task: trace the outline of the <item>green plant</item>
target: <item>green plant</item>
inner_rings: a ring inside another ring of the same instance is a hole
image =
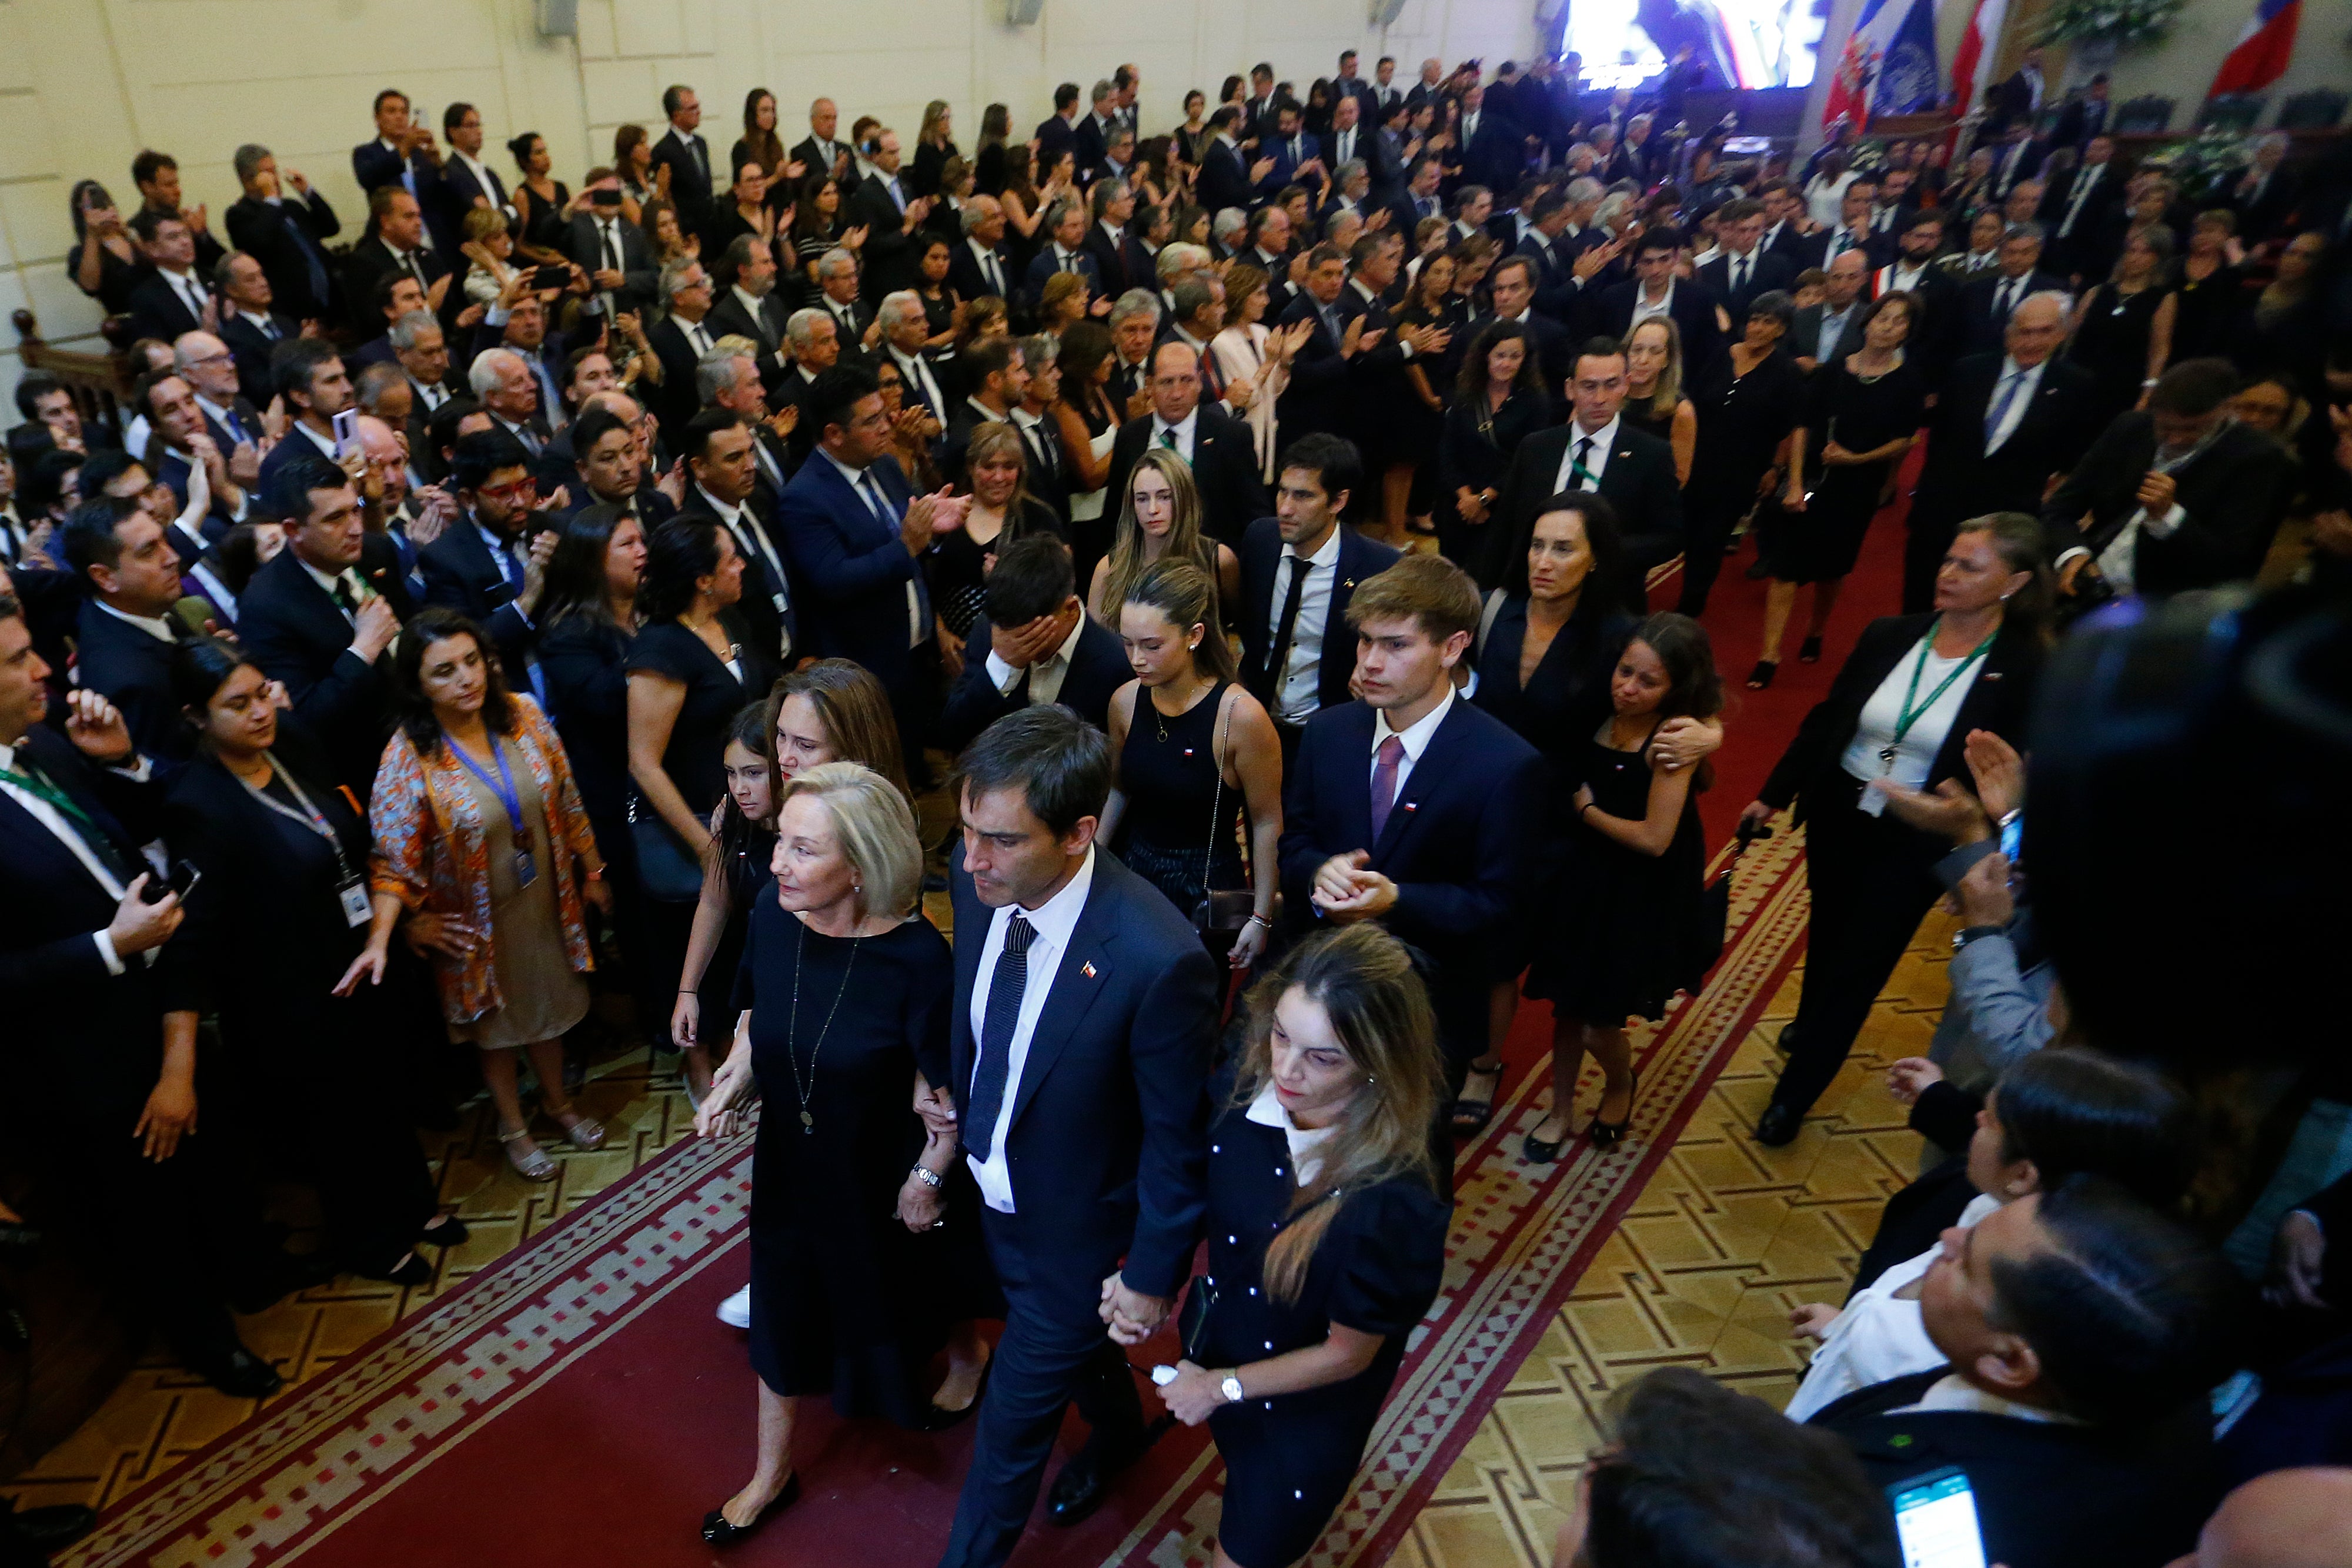
[[[2158,42],[2168,33],[2186,0],[2057,0],[2044,14],[2035,41],[2044,44],[2106,41],[2122,47],[2144,47]]]

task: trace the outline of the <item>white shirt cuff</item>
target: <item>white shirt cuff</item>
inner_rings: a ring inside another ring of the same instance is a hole
[[[506,308],[494,303],[486,308],[484,324],[490,326],[501,326],[509,319],[509,310]]]
[[[108,770],[134,782],[146,783],[152,775],[152,765],[146,757],[135,753],[129,763],[111,767]]]
[[[2063,569],[2068,560],[2078,556],[2087,557],[2090,553],[2086,547],[2076,546],[2062,552],[2053,564],[2053,569]]]
[[[2141,525],[2144,532],[2158,538],[2169,538],[2187,520],[2184,507],[2176,502],[2161,516],[2148,514],[2144,507],[2141,513]]]
[[[121,976],[126,972],[126,966],[118,955],[112,943],[109,932],[102,930],[93,934],[93,940],[100,955],[110,975]]]
[[[992,650],[986,654],[985,664],[988,674],[1001,695],[1009,695],[1024,672],[1009,664]]]

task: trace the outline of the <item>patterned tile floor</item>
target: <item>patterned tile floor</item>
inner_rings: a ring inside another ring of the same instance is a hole
[[[1802,1358],[1785,1331],[1785,1312],[1800,1301],[1838,1299],[1884,1199],[1916,1169],[1918,1145],[1876,1070],[1897,1056],[1923,1052],[1942,1000],[1949,921],[1932,915],[1874,1011],[1855,1054],[1791,1147],[1769,1151],[1747,1136],[1780,1066],[1771,1041],[1794,1009],[1799,979],[1792,974],[1462,1455],[1391,1560],[1404,1568],[1496,1568],[1549,1563],[1551,1540],[1611,1390],[1654,1364],[1689,1364],[1777,1403],[1793,1388]],[[642,1051],[594,1064],[583,1101],[611,1130],[606,1148],[590,1155],[552,1147],[563,1167],[555,1182],[536,1186],[510,1175],[479,1120],[427,1144],[444,1202],[458,1206],[472,1239],[443,1259],[436,1281],[413,1290],[348,1280],[299,1296],[242,1323],[248,1343],[294,1383],[318,1375],[345,1354],[529,1239],[691,1130],[691,1114],[670,1071],[649,1066]],[[84,1427],[9,1486],[25,1505],[114,1502],[255,1412],[255,1404],[215,1395],[160,1357],[149,1357]]]

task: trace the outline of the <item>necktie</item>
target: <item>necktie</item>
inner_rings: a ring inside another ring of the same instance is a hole
[[[2060,238],[2068,236],[2095,183],[2088,172],[2075,182],[2075,188],[2072,193],[2065,217],[2059,229]]]
[[[1002,949],[992,976],[984,1012],[980,1058],[974,1071],[963,1127],[965,1150],[973,1157],[985,1162],[992,1157],[995,1130],[1009,1083],[1009,1059],[1028,979],[1026,955],[1035,931],[1016,908],[1006,924]]]
[[[1377,752],[1370,793],[1370,822],[1373,840],[1380,839],[1391,812],[1397,789],[1399,769],[1404,756],[1404,747],[1401,737],[1392,734],[1382,742]]]
[[[427,285],[415,252],[405,253],[402,259],[402,270],[416,282],[420,289],[427,288]]]
[[[698,320],[690,326],[689,332],[690,338],[698,356],[710,352],[712,344],[708,333]]]
[[[1173,426],[1162,427],[1160,435],[1160,442],[1162,447],[1171,451],[1180,451],[1176,430]]]
[[[2003,283],[1998,291],[1993,319],[1996,325],[2003,324],[2014,308],[2015,295],[2021,280],[2011,280]]]
[[[1730,290],[1735,296],[1743,291],[1747,282],[1748,261],[1745,256],[1735,258],[1733,262],[1730,283]]]
[[[0,769],[0,777],[5,777],[52,806],[116,880],[127,885],[137,875],[116,844],[65,790],[58,787],[20,746],[17,751],[16,769]]]
[[[1061,250],[1057,245],[1057,253],[1061,262],[1060,270],[1066,273],[1074,273],[1077,270],[1076,253]]]
[[[1990,454],[1999,444],[1998,434],[2026,374],[2022,368],[2010,371],[2002,379],[1998,395],[1989,410],[1985,426],[1986,453]]]
[[[341,574],[335,579],[331,595],[336,604],[348,619],[355,621],[358,609],[358,600],[352,590],[348,574]]]
[[[688,144],[700,175],[701,190],[708,191],[710,187],[711,180],[706,148],[699,138],[689,139]]]
[[[894,176],[886,183],[886,189],[896,205],[902,214],[906,209],[906,201],[897,178]]]
[[[260,322],[260,329],[266,340],[273,343],[278,340],[281,335],[273,319],[265,316]]]
[[[607,220],[604,225],[604,252],[606,269],[620,273],[623,269],[617,234],[617,220]]]
[[[1055,443],[1042,422],[1025,427],[1024,434],[1043,472],[1058,481],[1059,467]]]
[[[173,279],[174,284],[190,313],[201,321],[203,318],[205,300],[204,295],[193,279],[184,277]]]
[[[992,293],[1001,298],[1004,292],[997,256],[992,249],[982,253],[982,271]]]
[[[1336,307],[1323,307],[1319,313],[1323,322],[1335,345],[1339,344],[1342,337],[1342,330]]]
[[[1587,464],[1594,440],[1591,434],[1585,434],[1579,440],[1572,459],[1570,476],[1570,487],[1589,490],[1598,487],[1595,479]]]
[[[1272,657],[1268,665],[1269,700],[1278,712],[1286,681],[1288,662],[1307,577],[1310,564],[1307,558],[1294,554],[1287,559],[1292,570],[1276,628]]]

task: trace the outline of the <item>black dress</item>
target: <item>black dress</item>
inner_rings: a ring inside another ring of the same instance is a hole
[[[578,789],[612,881],[622,886],[634,866],[625,823],[628,789],[626,670],[631,641],[625,630],[583,616],[567,616],[544,628],[538,650],[555,726],[572,766]]]
[[[1066,531],[1048,506],[1031,496],[1007,516],[998,533],[983,544],[974,540],[965,528],[937,536],[932,548],[925,556],[923,564],[932,603],[941,625],[958,638],[966,638],[984,612],[987,566],[1002,548],[1033,533],[1050,533],[1066,541]]]
[[[1248,885],[1237,846],[1245,800],[1242,790],[1221,783],[1221,763],[1232,755],[1231,716],[1221,717],[1231,682],[1221,682],[1183,715],[1165,716],[1153,706],[1150,692],[1140,688],[1119,760],[1119,788],[1126,801],[1119,857],[1189,917],[1208,888],[1233,889]]]
[[[2248,301],[2242,267],[2223,264],[2201,280],[2191,278],[2184,269],[2176,269],[2172,288],[2178,300],[2171,348],[2171,361],[2230,353],[2232,335],[2241,323]]]
[[[944,937],[919,915],[883,935],[853,941],[815,933],[766,893],[754,901],[735,1002],[750,1010],[753,1070],[763,1104],[752,1165],[751,1364],[770,1390],[783,1396],[829,1395],[843,1416],[883,1416],[903,1426],[918,1425],[928,1406],[923,1375],[950,1321],[937,1237],[915,1237],[893,1216],[898,1194],[924,1142],[911,1106],[918,1043],[934,1040],[944,1055],[953,995],[953,960]]]
[[[1728,346],[1701,371],[1688,391],[1698,418],[1692,471],[1684,491],[1686,536],[1681,611],[1698,614],[1720,570],[1724,547],[1737,524],[1757,502],[1759,483],[1804,406],[1803,377],[1790,354],[1777,347],[1744,375],[1738,374]]]
[[[1626,427],[1638,430],[1671,444],[1674,423],[1680,406],[1679,401],[1662,416],[1654,412],[1655,398],[1637,400],[1629,398],[1621,410],[1621,418]]]
[[[1831,439],[1850,452],[1868,451],[1916,432],[1925,417],[1926,382],[1908,361],[1875,379],[1861,378],[1843,361],[1822,366],[1810,380],[1807,416],[1806,483],[1811,487],[1803,513],[1778,512],[1768,558],[1772,577],[1794,584],[1835,580],[1852,572],[1879,500],[1892,460],[1830,467],[1820,457]]]
[[[2153,319],[2169,291],[2162,286],[2147,287],[2131,295],[2122,295],[2112,283],[2101,285],[2092,295],[2069,350],[2069,357],[2095,378],[2093,429],[2103,430],[2117,415],[2137,406],[2147,371]]]
[[[562,256],[569,221],[562,214],[571,203],[571,193],[561,181],[553,182],[555,193],[551,203],[518,180],[509,193],[519,207],[528,201],[521,231],[516,237],[518,244]]]
[[[1246,1364],[1326,1341],[1334,1324],[1383,1338],[1370,1366],[1349,1380],[1303,1392],[1223,1405],[1208,1420],[1226,1470],[1218,1544],[1241,1568],[1276,1568],[1305,1557],[1346,1495],[1414,1328],[1441,1287],[1452,1205],[1419,1176],[1401,1176],[1347,1193],[1311,1260],[1297,1302],[1285,1305],[1267,1293],[1264,1279],[1265,1249],[1286,1218],[1298,1189],[1286,1133],[1228,1105],[1211,1125],[1208,1171],[1209,1288],[1215,1292],[1195,1363],[1216,1369]]]
[[[1664,853],[1654,857],[1629,848],[1581,823],[1570,825],[1565,868],[1557,885],[1563,891],[1528,977],[1527,995],[1554,1001],[1556,1013],[1611,1028],[1632,1017],[1657,1020],[1675,990],[1696,988],[1706,967],[1693,963],[1691,935],[1696,931],[1704,897],[1705,848],[1695,793],[1687,797],[1673,839]],[[1599,812],[1636,821],[1645,817],[1652,774],[1644,751],[1614,751],[1596,733],[1584,737],[1576,777],[1568,780],[1569,788],[1589,783]]]
[[[738,1009],[733,998],[747,936],[751,913],[766,893],[773,903],[772,861],[778,835],[773,831],[752,824],[728,854],[725,869],[728,915],[698,988],[701,1038],[722,1056],[732,1041]]]
[[[646,626],[639,632],[626,653],[626,670],[656,674],[682,684],[687,691],[663,755],[662,767],[691,811],[705,821],[725,791],[723,753],[734,716],[748,703],[766,697],[775,673],[773,661],[751,645],[730,612],[722,612],[722,622],[737,648],[738,676],[693,631],[675,621]]]
[[[1492,518],[1483,525],[1465,522],[1458,512],[1457,491],[1499,488],[1514,454],[1526,436],[1551,423],[1551,407],[1542,392],[1516,392],[1489,417],[1483,392],[1474,398],[1457,399],[1445,416],[1438,448],[1438,490],[1433,515],[1442,554],[1475,577],[1482,589],[1490,590],[1501,580],[1509,541],[1497,539],[1500,529]]]

